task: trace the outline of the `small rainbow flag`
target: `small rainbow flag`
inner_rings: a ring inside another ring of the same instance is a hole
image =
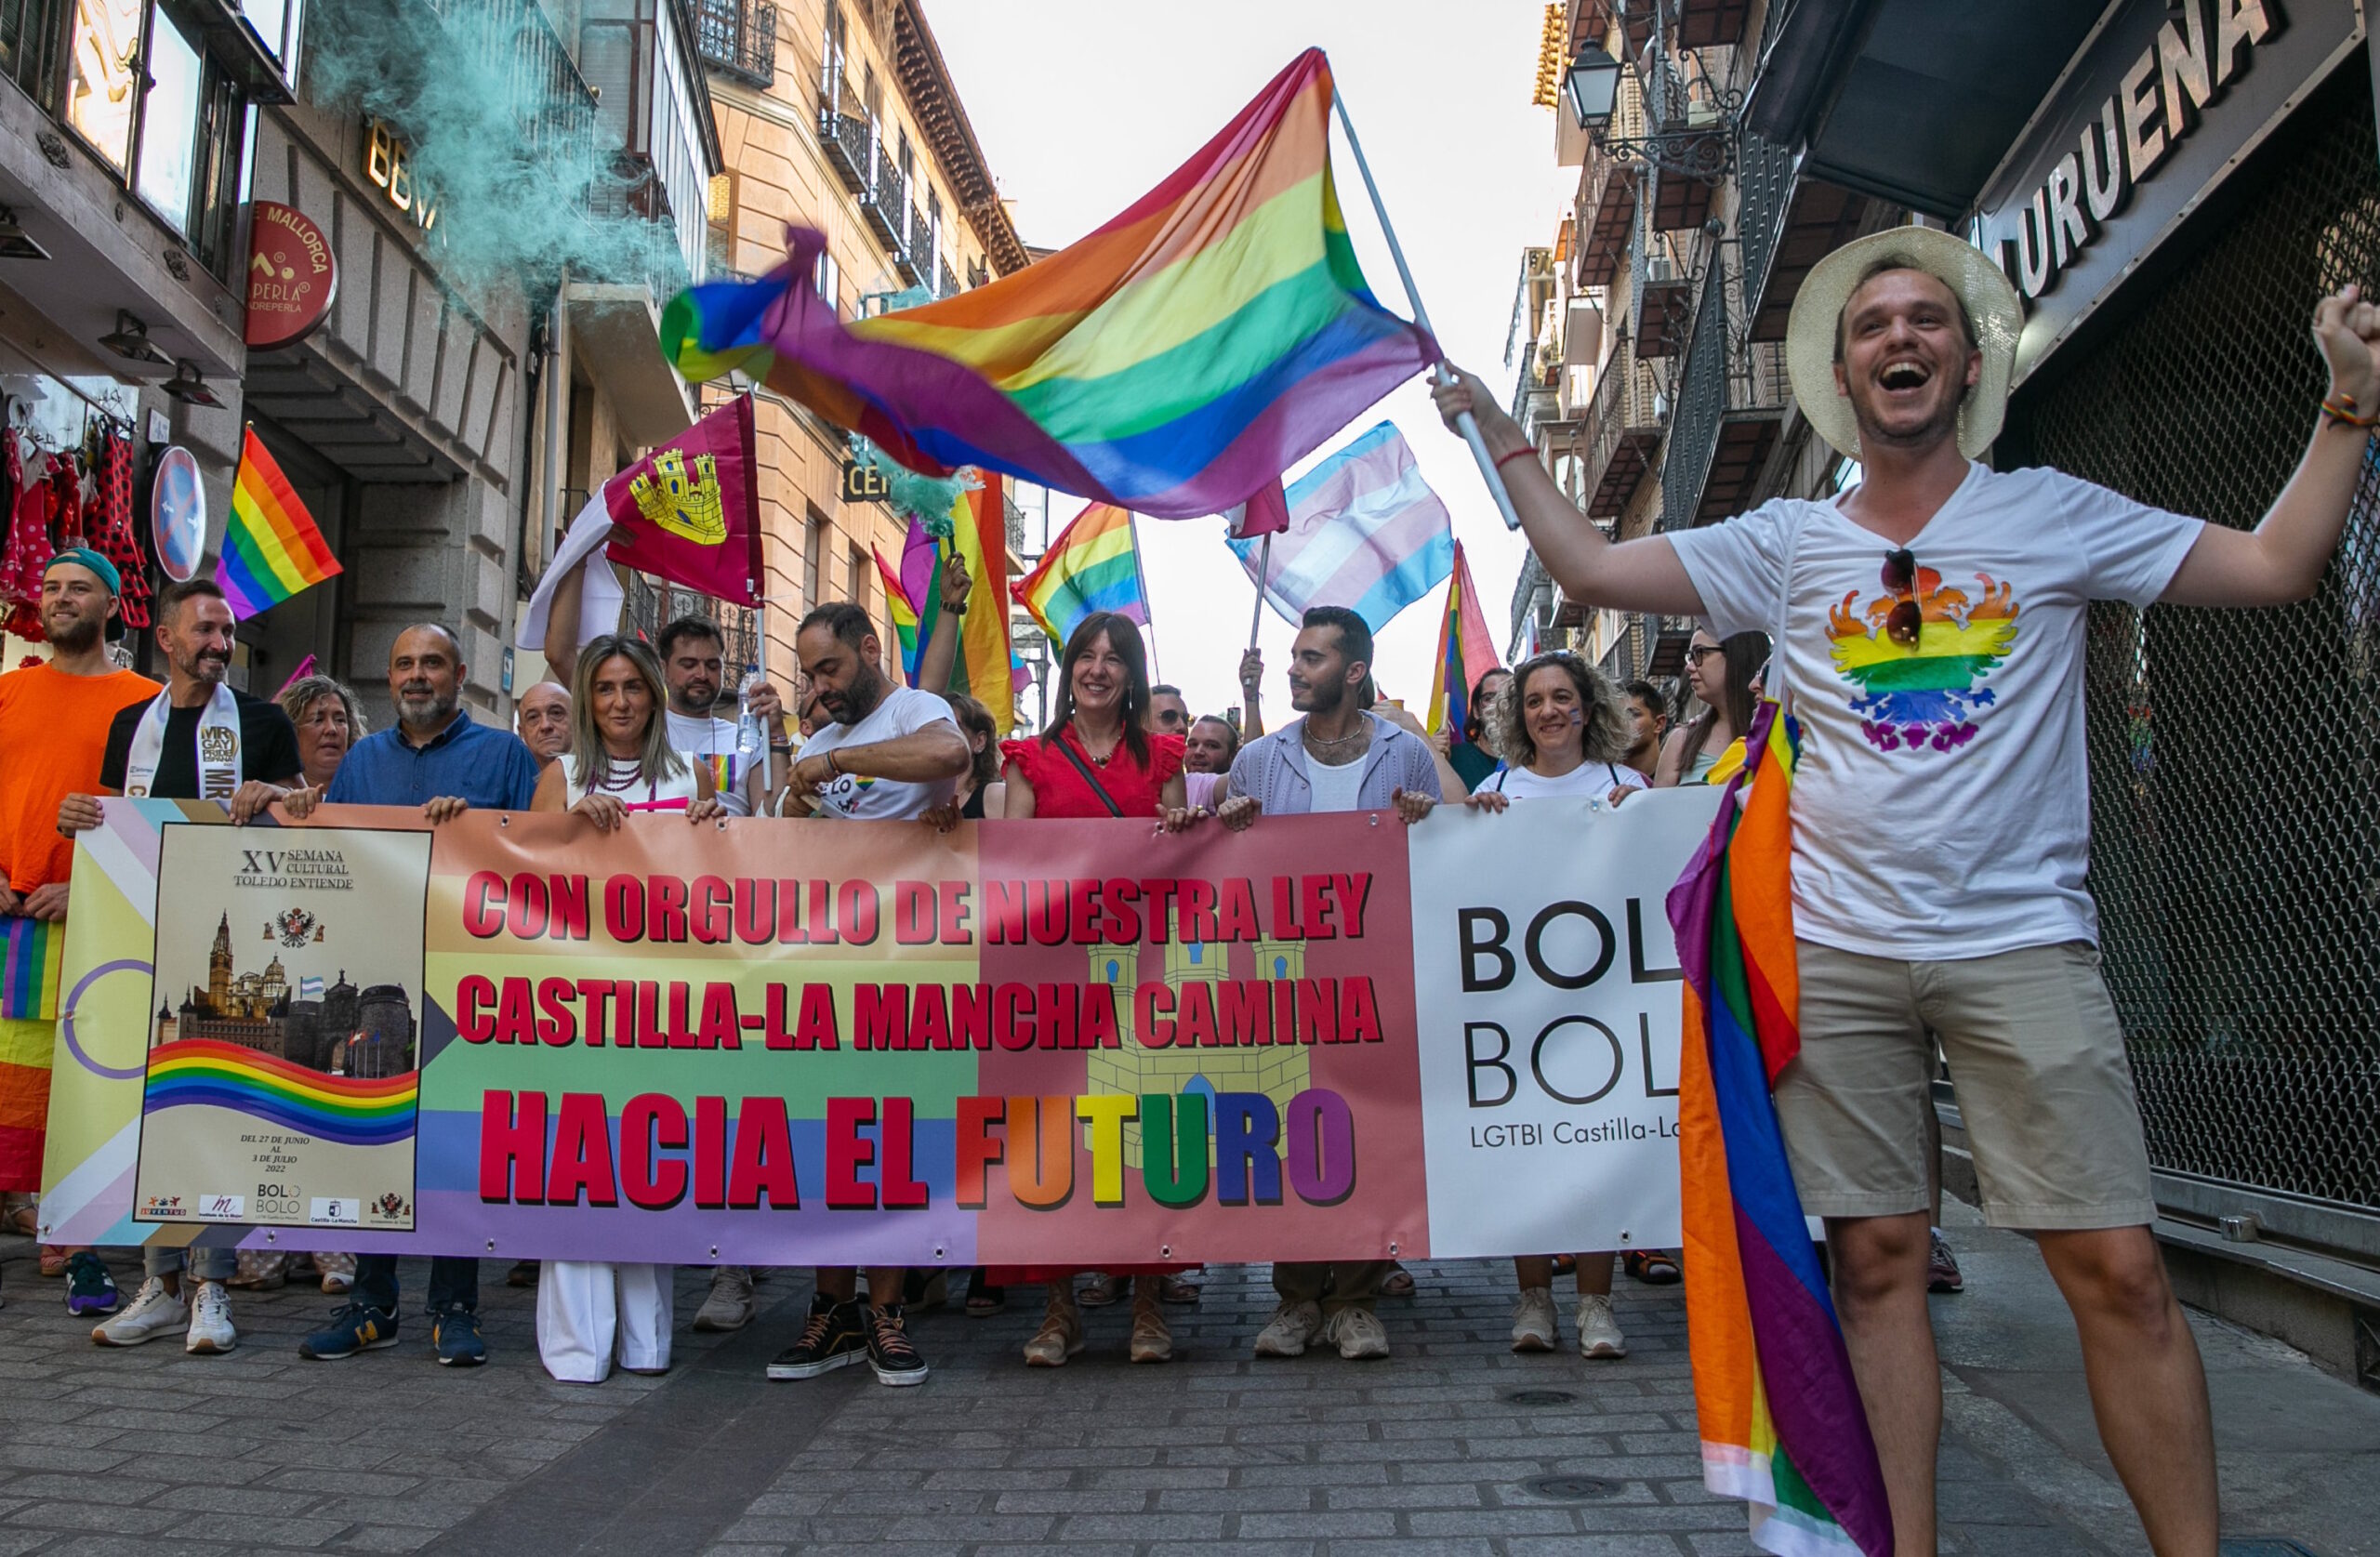
[[[238,1112],[327,1141],[349,1145],[380,1145],[406,1140],[415,1132],[418,1091],[418,1071],[376,1079],[331,1075],[238,1045],[205,1039],[186,1039],[162,1045],[150,1052],[143,1114],[178,1106],[208,1105]]]
[[[343,571],[340,563],[278,466],[250,428],[245,431],[217,577],[236,619],[248,618]]]
[[[56,1020],[65,938],[63,924],[12,917],[0,918],[0,1020],[52,1021]]]
[[[1457,744],[1467,744],[1470,691],[1480,678],[1499,666],[1491,634],[1470,574],[1461,542],[1453,548],[1453,563],[1436,661],[1426,727],[1430,732],[1449,732]]]
[[[985,474],[984,487],[963,494],[953,508],[949,549],[964,560],[972,584],[971,605],[960,620],[959,646],[948,686],[924,690],[965,693],[978,699],[991,714],[999,736],[1007,736],[1013,727],[1014,693],[1020,684],[1008,610],[994,605],[1008,599],[1005,502],[998,475]],[[941,616],[941,576],[946,551],[913,516],[897,569],[879,551],[874,553],[901,650],[904,679],[909,686],[919,686],[920,659]]]
[[[1012,587],[1014,595],[1056,645],[1064,645],[1080,622],[1094,612],[1110,611],[1145,627],[1149,618],[1131,513],[1106,504],[1092,503],[1066,525],[1030,572]]]
[[[847,323],[810,280],[825,236],[797,228],[788,262],[760,280],[701,284],[670,301],[660,327],[664,355],[692,382],[741,373],[874,442],[905,467],[936,476],[971,464],[1164,520],[1220,513],[1245,502],[1438,353],[1426,333],[1382,308],[1368,290],[1349,239],[1329,164],[1333,79],[1321,51],[1302,52],[1202,149],[1149,193],[1078,244],[992,283],[921,306]]]
[[[1784,1557],[1887,1557],[1894,1544],[1890,1511],[1871,1434],[1831,1300],[1811,1245],[1770,1093],[1775,1077],[1798,1051],[1798,991],[1790,887],[1790,798],[1798,738],[1774,702],[1763,702],[1747,738],[1748,762],[1727,785],[1708,838],[1667,900],[1686,983],[1680,1089],[1680,1147],[1688,1347],[1707,1489],[1749,1503],[1752,1543]]]

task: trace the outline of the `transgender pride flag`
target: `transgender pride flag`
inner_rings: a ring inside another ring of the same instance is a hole
[[[1269,555],[1261,537],[1227,541],[1275,610],[1294,625],[1310,606],[1333,605],[1353,608],[1375,632],[1407,606],[1421,599],[1450,576],[1455,551],[1448,511],[1422,479],[1409,449],[1393,423],[1383,422],[1312,469],[1286,488],[1289,526],[1272,536]]]

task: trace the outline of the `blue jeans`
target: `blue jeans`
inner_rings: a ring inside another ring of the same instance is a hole
[[[478,1259],[463,1257],[431,1257],[429,1286],[429,1310],[433,1313],[453,1307],[475,1313],[478,1300]],[[351,1295],[353,1300],[394,1315],[400,1301],[396,1255],[361,1254],[357,1258]]]

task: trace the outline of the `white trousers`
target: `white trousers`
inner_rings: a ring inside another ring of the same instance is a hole
[[[545,1260],[537,1287],[536,1333],[541,1362],[551,1376],[563,1382],[600,1383],[609,1377],[615,1355],[620,1366],[632,1371],[657,1372],[669,1366],[673,1312],[673,1267],[656,1264]]]

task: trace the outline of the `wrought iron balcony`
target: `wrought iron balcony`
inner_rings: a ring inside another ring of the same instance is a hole
[[[443,20],[450,34],[460,33],[465,46],[483,57],[506,57],[505,75],[513,85],[524,150],[531,153],[577,153],[594,140],[598,112],[597,98],[536,0],[418,0]]]
[[[1667,402],[1659,370],[1637,356],[1631,340],[1622,335],[1605,363],[1587,416],[1590,438],[1583,478],[1586,494],[1585,512],[1593,519],[1614,520],[1620,515],[1645,476],[1659,446],[1667,416]]]
[[[892,248],[897,259],[907,242],[907,214],[906,181],[900,170],[885,153],[879,131],[871,135],[871,182],[860,191],[860,206],[871,229]]]
[[[1690,240],[1641,224],[1629,259],[1633,294],[1630,310],[1637,354],[1648,359],[1676,356],[1689,332],[1693,307],[1692,297],[1699,269],[1695,244]]]
[[[696,0],[697,48],[706,64],[724,73],[762,88],[774,84],[778,8],[773,0]]]
[[[826,158],[848,191],[859,194],[871,187],[878,136],[875,122],[843,70],[840,58],[830,58],[823,68],[817,132]]]
[[[1589,155],[1582,169],[1575,248],[1574,284],[1580,287],[1609,285],[1623,265],[1636,224],[1636,206],[1649,170],[1636,166],[1598,148]],[[1632,73],[1622,75],[1607,133],[1616,138],[1642,138],[1646,127],[1643,89]]]
[[[941,261],[938,272],[936,297],[946,297],[954,296],[960,290],[959,277],[945,257]]]
[[[1751,340],[1743,321],[1744,280],[1740,244],[1722,244],[1719,264],[1705,282],[1685,362],[1662,471],[1661,529],[1679,530],[1727,516],[1748,497],[1777,439],[1790,395],[1782,343]]]
[[[919,207],[912,202],[906,204],[906,240],[902,250],[894,256],[895,266],[903,280],[913,285],[932,286],[933,257],[932,253],[932,233]]]

